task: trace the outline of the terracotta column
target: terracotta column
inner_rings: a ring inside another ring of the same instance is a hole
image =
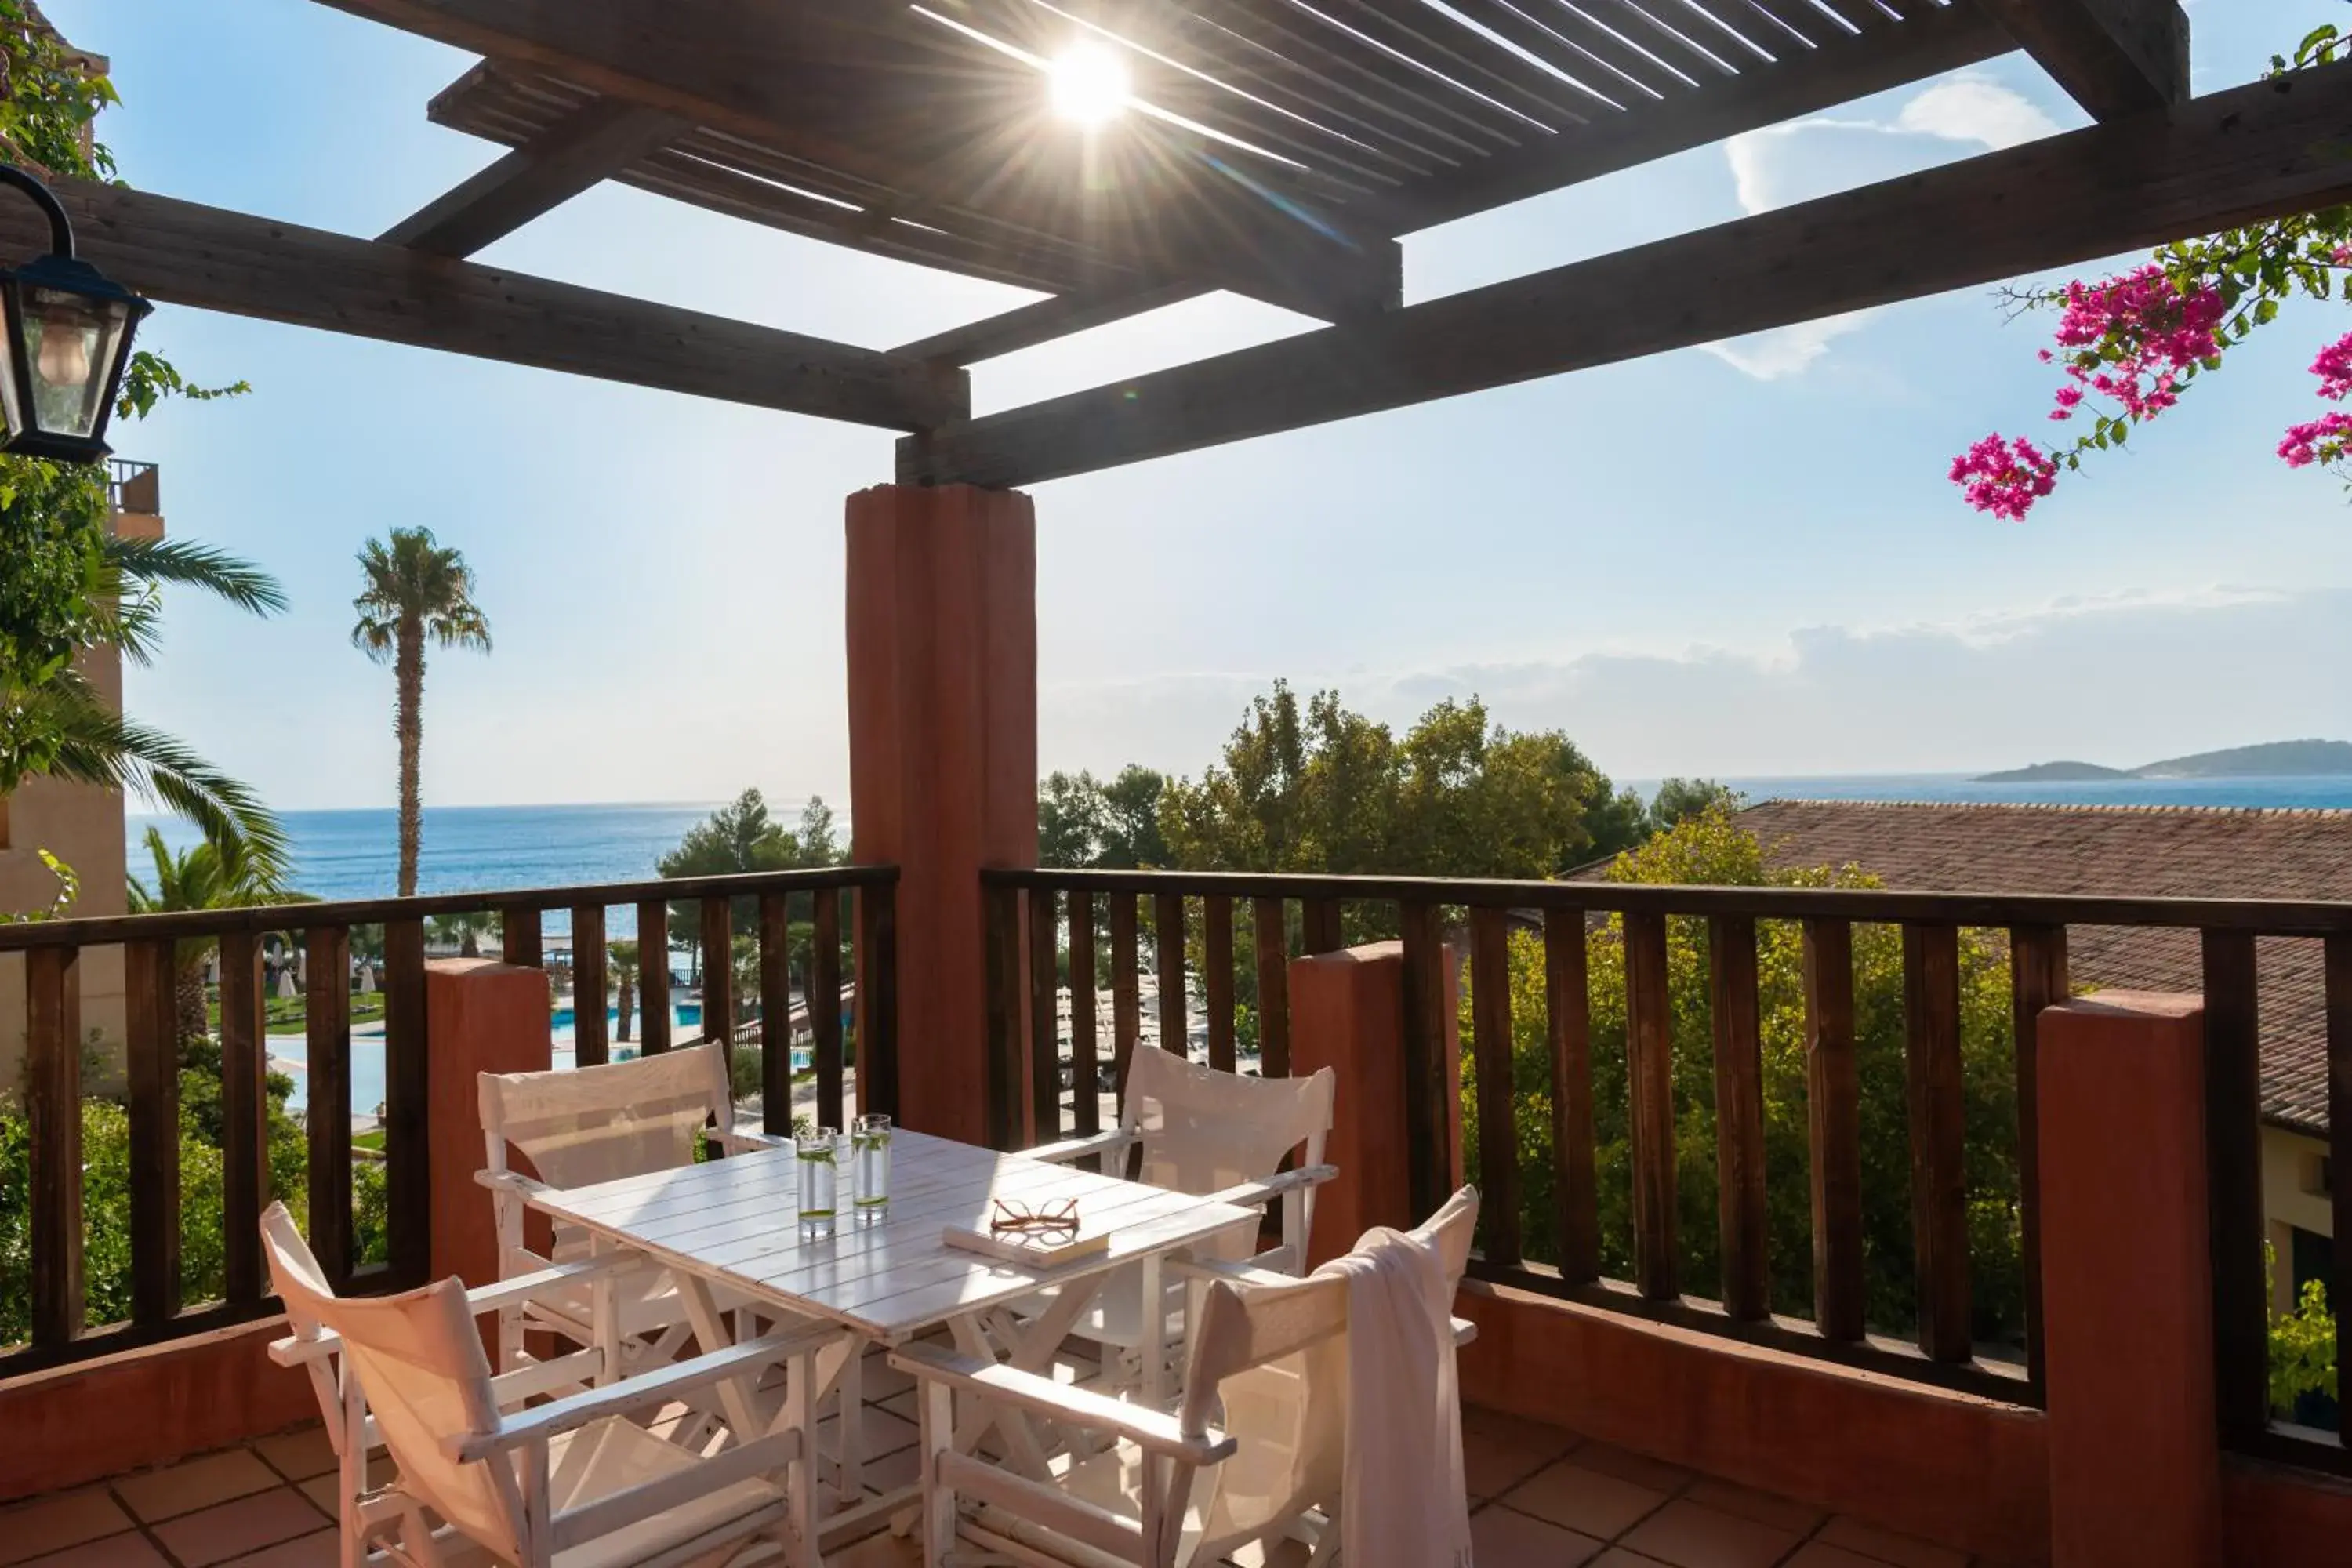
[[[2111,993],[2045,1009],[2039,1023],[2041,1222],[2052,1501],[2052,1568],[2219,1568],[2222,1558],[2204,1117],[2202,1001],[2195,996]]]
[[[551,1065],[550,990],[545,971],[481,959],[453,959],[428,963],[425,976],[426,1030],[430,1054],[429,1089],[432,1278],[460,1275],[470,1287],[495,1283],[500,1276],[491,1194],[474,1179],[486,1163],[479,1113],[478,1075],[483,1072],[545,1071]]]
[[[859,863],[896,863],[902,871],[896,900],[901,1122],[913,1129],[976,1143],[987,1142],[984,929],[979,872],[982,867],[1035,864],[1037,763],[1034,514],[1027,496],[966,487],[880,487],[851,496],[847,509],[846,631],[853,850]]]
[[[1376,1225],[1408,1228],[1424,1216],[1413,1215],[1407,1159],[1402,942],[1388,942],[1292,960],[1288,972],[1293,1073],[1303,1076],[1328,1066],[1337,1073],[1334,1121],[1324,1159],[1339,1170],[1335,1179],[1318,1189],[1308,1261],[1314,1265],[1348,1251],[1364,1230]],[[1455,1065],[1448,1124],[1459,1128],[1458,986],[1449,948],[1445,964],[1446,1058]],[[1453,1142],[1454,1183],[1461,1184],[1459,1131]]]

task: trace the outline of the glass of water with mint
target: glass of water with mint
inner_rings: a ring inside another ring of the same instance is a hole
[[[858,1117],[854,1124],[852,1141],[855,1173],[855,1208],[860,1226],[875,1226],[887,1218],[889,1200],[890,1148],[893,1122],[888,1115],[872,1114]]]
[[[803,1238],[824,1238],[834,1235],[838,1186],[840,1139],[835,1129],[821,1128],[794,1139],[799,1174],[799,1220]]]

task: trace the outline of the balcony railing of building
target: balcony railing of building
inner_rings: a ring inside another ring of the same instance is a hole
[[[161,515],[159,466],[155,463],[111,458],[107,460],[109,498],[113,511],[152,516]]]
[[[478,1136],[477,1128],[428,1127],[427,1086],[435,1054],[426,1016],[426,921],[442,916],[496,914],[507,963],[541,966],[545,914],[568,912],[577,1066],[608,1060],[606,909],[633,907],[645,953],[661,952],[673,910],[695,910],[704,1039],[732,1040],[752,998],[767,1019],[791,1016],[795,988],[806,993],[819,1115],[851,1114],[841,998],[856,978],[857,1096],[869,1110],[895,1110],[898,1082],[895,867],[878,866],[0,925],[0,962],[22,965],[26,1051],[22,1095],[28,1131],[27,1271],[14,1282],[30,1297],[27,1342],[0,1348],[0,1379],[266,1318],[278,1309],[267,1291],[257,1220],[274,1194],[306,1215],[310,1242],[339,1289],[393,1290],[425,1282],[432,1256],[428,1153],[435,1141]],[[86,1297],[83,1122],[86,1039],[79,1021],[82,959],[110,946],[122,952],[127,984],[124,1110],[129,1122],[129,1320],[92,1324]],[[216,944],[222,1209],[218,1300],[184,1300],[179,962],[200,944]],[[356,1245],[352,1104],[354,932],[381,952],[383,1065],[382,1257],[363,1257]],[[299,1192],[270,1190],[265,948],[302,952],[308,1152]],[[766,1131],[789,1131],[793,1097],[791,1030],[763,1031],[759,1074]],[[670,966],[646,959],[637,965],[645,1053],[672,1048]],[[758,980],[739,995],[737,926],[754,919]],[[13,1281],[0,1258],[0,1289]]]
[[[2216,1373],[2224,1447],[2298,1465],[2352,1472],[2340,1437],[2272,1421],[2256,998],[2256,938],[2302,938],[2325,944],[2334,1165],[2352,1157],[2352,904],[2091,898],[1238,874],[1015,869],[984,872],[989,925],[992,1125],[1001,1142],[1095,1131],[1102,1108],[1082,1086],[1062,1104],[1061,1082],[1116,1084],[1144,1034],[1143,979],[1156,976],[1159,1039],[1187,1041],[1194,1002],[1205,1015],[1206,1060],[1231,1070],[1245,1016],[1266,1074],[1290,1071],[1289,959],[1341,949],[1347,931],[1402,938],[1407,1163],[1414,1213],[1435,1208],[1465,1142],[1475,1142],[1468,1174],[1486,1194],[1475,1275],[1539,1294],[2020,1405],[2043,1404],[2034,1019],[2068,995],[2068,928],[2151,927],[2195,931],[2202,945]],[[1971,1329],[1969,1143],[1964,1086],[1962,946],[1977,931],[2005,951],[2016,1125],[1997,1130],[2016,1160],[2021,1319],[2012,1345],[1986,1345]],[[1899,931],[1906,1152],[1916,1278],[1916,1332],[1867,1320],[1862,1185],[1866,1152],[1854,1053],[1857,927]],[[1766,1163],[1758,982],[1759,922],[1788,922],[1801,933],[1807,1120],[1803,1205],[1811,1214],[1811,1316],[1774,1312],[1767,1216],[1776,1178]],[[1632,1279],[1603,1279],[1595,1191],[1593,967],[1622,965],[1625,1100]],[[1676,1126],[1710,1099],[1716,1146],[1720,1300],[1685,1296],[1691,1249],[1678,1232]],[[1668,932],[1684,921],[1703,928],[1712,1073],[1689,1061],[1677,1083]],[[1512,949],[1540,967],[1516,993],[1542,998],[1546,1118],[1514,1093]],[[2338,1243],[2330,1292],[2339,1348],[2352,1310],[2352,1247]],[[1544,1237],[1525,1233],[1520,1194],[1534,1178],[1556,1194]],[[1455,949],[1465,962],[1473,1003],[1462,1047],[1452,1047]],[[1236,916],[1248,921],[1242,969],[1255,973],[1255,994],[1236,994]],[[2352,1237],[2352,1184],[2336,1184],[2336,1236]],[[1455,1111],[1456,1047],[1475,1089]],[[1110,990],[1110,1037],[1100,1038],[1097,997]],[[1069,991],[1067,1029],[1057,1019],[1057,991]]]

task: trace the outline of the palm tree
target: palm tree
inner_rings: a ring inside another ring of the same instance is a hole
[[[351,634],[353,645],[380,663],[392,662],[396,675],[395,729],[400,749],[399,896],[408,897],[415,891],[421,826],[419,769],[426,640],[446,647],[469,647],[487,653],[492,648],[488,621],[473,599],[474,579],[459,550],[439,547],[429,529],[394,529],[386,542],[371,539],[359,554],[366,587],[352,602],[359,617]]]
[[[637,973],[639,946],[635,941],[614,941],[607,947],[607,971],[617,990],[615,1040],[626,1043],[631,1037],[632,1024],[635,1015],[635,993]]]
[[[68,666],[47,673],[36,686],[0,685],[0,796],[12,793],[28,777],[46,776],[135,793],[191,819],[210,841],[243,857],[273,878],[282,874],[289,849],[282,826],[249,788],[205,762],[194,749],[165,732],[124,716],[103,700],[78,670]],[[83,631],[85,646],[111,648],[134,664],[148,664],[156,647],[164,584],[194,587],[260,616],[284,609],[287,598],[274,580],[256,568],[201,544],[109,536],[103,541],[94,602],[102,608]]]
[[[501,927],[499,915],[485,911],[467,911],[455,914],[430,917],[425,924],[434,942],[457,945],[462,957],[480,957],[480,938],[484,935],[499,935]]]
[[[255,907],[302,899],[283,887],[276,866],[258,858],[245,839],[208,839],[173,854],[159,829],[149,826],[143,839],[152,866],[152,888],[134,875],[129,879],[128,904],[134,914]],[[174,947],[174,984],[178,1037],[183,1049],[209,1032],[204,970],[217,943],[216,937],[182,939]]]

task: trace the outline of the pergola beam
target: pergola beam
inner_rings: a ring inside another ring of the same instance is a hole
[[[2189,21],[2177,0],[1977,0],[2083,108],[2102,121],[2178,104],[2189,97]]]
[[[1213,292],[1210,286],[1199,283],[1170,283],[1116,292],[1074,293],[1042,300],[893,348],[895,355],[961,366],[1005,355]]]
[[[81,255],[117,280],[157,300],[903,431],[961,418],[969,411],[968,382],[961,373],[870,350],[99,183],[60,178],[50,183],[72,216]],[[31,204],[0,204],[0,245],[20,255],[47,249],[47,227]]]
[[[2352,63],[2305,71],[2194,100],[2172,110],[2074,132],[1418,305],[1361,325],[1335,327],[929,432],[899,443],[901,480],[1013,487],[1643,356],[1970,286],[2352,200]]]
[[[688,122],[674,115],[614,100],[598,99],[580,107],[531,142],[515,149],[381,236],[382,242],[451,258],[467,257],[657,151],[692,128]]]

